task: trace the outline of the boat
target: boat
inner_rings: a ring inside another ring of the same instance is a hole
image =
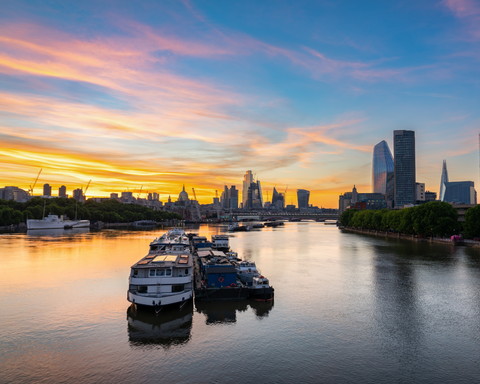
[[[252,227],[253,229],[264,228],[265,226],[264,224],[260,223],[256,224],[253,224]]]
[[[156,226],[156,221],[154,220],[141,220],[139,221],[134,221],[133,224],[134,226],[139,227],[152,227]]]
[[[217,250],[228,252],[230,248],[229,245],[229,237],[226,235],[212,235],[212,249]]]
[[[284,224],[284,222],[280,221],[272,221],[270,222],[266,222],[263,224],[267,227],[274,227],[274,228],[278,226],[283,226]]]
[[[150,253],[158,253],[166,251],[171,250],[174,245],[182,246],[184,250],[189,249],[190,245],[189,240],[183,229],[175,228],[170,230],[165,233],[160,237],[154,239],[150,244]]]
[[[252,284],[249,288],[250,298],[257,301],[272,301],[274,297],[274,289],[269,284],[269,280],[262,275],[254,276],[252,280]]]
[[[66,229],[81,228],[85,228],[90,227],[90,221],[88,220],[65,220],[64,223],[65,224],[64,228]]]
[[[31,219],[27,219],[27,230],[38,229],[65,229],[65,223],[62,218],[57,215],[53,215],[49,214],[49,215],[45,217],[41,220]]]
[[[261,275],[260,271],[256,268],[255,262],[249,261],[242,261],[234,263],[237,275],[240,281],[248,285],[251,285],[254,277]]]
[[[235,231],[235,229],[239,227],[239,226],[238,222],[235,222],[231,224],[228,227],[228,231]]]
[[[159,254],[148,254],[132,266],[129,278],[129,286],[127,294],[127,300],[132,303],[140,307],[149,307],[154,308],[156,313],[160,312],[164,306],[177,305],[181,307],[189,300],[193,298],[193,263],[191,254],[186,252],[176,251],[172,251]]]

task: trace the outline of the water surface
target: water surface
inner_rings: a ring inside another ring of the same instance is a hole
[[[275,288],[275,303],[239,302],[197,302],[178,310],[165,311],[159,316],[130,310],[126,297],[130,267],[147,252],[149,242],[164,231],[121,231],[37,233],[0,235],[0,383],[120,382],[219,383],[262,382],[385,383],[480,382],[480,250],[381,238],[343,232],[334,227],[313,223],[288,223],[282,228],[236,233],[230,239],[231,246],[242,258],[254,260]],[[226,225],[204,225],[191,230],[207,236],[226,232]]]

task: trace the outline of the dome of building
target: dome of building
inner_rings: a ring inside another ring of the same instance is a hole
[[[183,184],[183,189],[180,193],[178,199],[178,201],[188,201],[189,199],[188,194],[185,190],[185,186]]]

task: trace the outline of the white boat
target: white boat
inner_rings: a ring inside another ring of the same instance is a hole
[[[158,253],[167,251],[172,249],[173,246],[181,246],[185,251],[189,250],[190,244],[189,240],[184,231],[178,228],[174,228],[165,233],[160,237],[154,239],[150,244],[150,253]]]
[[[234,231],[235,229],[235,228],[239,227],[239,226],[238,222],[233,222],[235,223],[230,224],[228,228],[228,231]]]
[[[131,271],[129,279],[129,288],[127,294],[128,301],[139,306],[155,308],[156,312],[160,311],[164,306],[168,305],[177,304],[182,306],[185,302],[193,297],[193,263],[191,253],[170,252],[159,254],[149,254],[136,263],[131,267]]]
[[[74,228],[83,228],[90,227],[90,221],[88,220],[65,220],[64,223],[65,224],[64,227],[65,229]]]
[[[228,252],[230,248],[229,245],[229,237],[226,235],[212,235],[212,249]]]
[[[27,230],[40,229],[64,229],[65,223],[63,219],[56,215],[49,215],[45,217],[41,220],[31,219],[27,219]]]
[[[259,301],[269,301],[273,300],[274,294],[274,289],[269,284],[269,280],[262,275],[258,276],[254,276],[252,280],[252,284],[250,288],[250,298]]]
[[[244,283],[249,284],[247,283],[252,283],[254,277],[260,276],[261,275],[260,271],[256,268],[255,262],[247,261],[242,261],[235,263],[236,273],[237,271],[237,277]]]

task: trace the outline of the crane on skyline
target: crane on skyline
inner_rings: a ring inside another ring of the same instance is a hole
[[[40,169],[40,170],[33,184],[33,188],[31,184],[30,186],[29,195],[30,193],[33,197],[33,191],[38,180],[41,173],[43,169]]]

